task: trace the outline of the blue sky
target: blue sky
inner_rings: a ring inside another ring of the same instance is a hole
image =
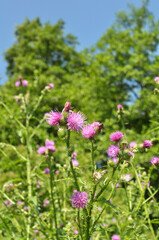
[[[142,0],[5,0],[0,2],[0,69],[0,75],[2,78],[0,81],[1,84],[7,80],[6,71],[6,64],[4,59],[3,54],[15,41],[14,30],[15,25],[23,23],[25,18],[33,19],[39,17],[43,23],[47,21],[51,21],[51,24],[55,24],[58,19],[62,19],[66,22],[65,31],[67,33],[71,33],[78,38],[80,44],[76,49],[81,50],[86,47],[92,46],[112,24],[115,20],[115,15],[118,11],[127,9],[127,3],[134,3],[135,6],[140,6]],[[149,8],[154,14],[157,18],[159,6],[159,0],[150,0]]]

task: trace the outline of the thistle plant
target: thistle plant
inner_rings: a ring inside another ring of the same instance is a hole
[[[151,213],[151,208],[158,209],[158,204],[154,195],[159,191],[151,186],[151,179],[154,169],[157,169],[159,162],[159,158],[156,154],[151,156],[147,163],[150,171],[146,172],[137,162],[138,154],[146,154],[153,146],[153,141],[149,139],[144,140],[143,143],[136,143],[135,137],[129,144],[124,124],[124,118],[122,119],[124,113],[123,106],[119,104],[118,109],[119,120],[122,121],[122,128],[108,135],[106,130],[107,141],[105,144],[105,160],[99,169],[97,163],[99,159],[100,153],[98,149],[100,136],[105,134],[102,123],[95,121],[92,123],[88,123],[87,118],[83,113],[74,111],[69,101],[66,102],[63,108],[60,112],[53,109],[48,109],[48,113],[44,113],[38,123],[33,126],[32,120],[35,119],[37,109],[41,106],[45,94],[50,94],[53,89],[54,85],[51,83],[42,90],[41,95],[31,110],[29,103],[30,99],[29,91],[16,97],[16,101],[21,107],[21,122],[2,101],[1,106],[5,108],[7,113],[13,120],[23,131],[24,135],[23,142],[23,151],[14,146],[9,143],[0,143],[0,150],[4,157],[7,158],[7,149],[9,149],[20,159],[19,170],[19,178],[11,179],[2,186],[1,191],[1,202],[2,202],[0,218],[1,224],[0,239],[48,239],[79,239],[84,240],[97,239],[118,240],[127,239],[131,240],[136,239],[143,239],[147,236],[154,240],[158,240],[159,232],[154,225],[158,218],[152,218]],[[81,150],[85,155],[86,162],[82,163],[80,157],[80,151],[78,145],[79,139],[82,139],[82,146],[89,145],[89,151]],[[18,80],[15,84],[15,88],[28,88],[29,84],[27,80],[23,80],[20,76]],[[44,129],[45,133],[43,137],[39,137],[37,132],[40,128]],[[52,134],[56,132],[57,138]]]

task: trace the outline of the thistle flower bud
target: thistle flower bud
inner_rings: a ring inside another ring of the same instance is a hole
[[[120,145],[121,149],[124,149],[128,147],[128,142],[124,140],[122,141],[121,141]]]
[[[69,111],[71,108],[71,104],[68,100],[65,104],[64,109],[65,112],[69,112]]]
[[[60,138],[64,138],[66,134],[66,133],[65,129],[61,128],[58,128],[58,137]]]

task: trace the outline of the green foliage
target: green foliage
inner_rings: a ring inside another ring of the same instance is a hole
[[[67,170],[60,165],[65,163],[66,155],[66,149],[61,138],[57,141],[57,129],[48,126],[44,120],[44,114],[52,109],[62,111],[65,101],[70,100],[75,111],[80,109],[87,117],[88,122],[99,121],[104,124],[104,130],[96,137],[94,158],[100,168],[104,164],[109,172],[105,175],[109,178],[112,169],[109,165],[106,149],[110,145],[109,136],[112,131],[120,130],[124,132],[128,142],[134,141],[141,144],[146,138],[153,141],[153,148],[147,153],[137,152],[134,163],[139,173],[148,172],[150,158],[154,155],[158,156],[159,116],[159,108],[158,95],[152,94],[155,84],[153,80],[159,73],[158,67],[159,63],[158,49],[159,45],[159,21],[155,21],[152,13],[148,9],[148,1],[143,1],[142,6],[137,9],[130,4],[130,13],[122,12],[118,13],[116,21],[112,27],[101,37],[94,47],[78,52],[76,50],[77,39],[73,36],[64,32],[64,23],[62,19],[52,26],[49,22],[43,25],[38,18],[29,22],[27,18],[22,25],[16,26],[15,35],[16,39],[11,48],[6,51],[5,57],[8,64],[7,71],[9,80],[1,87],[0,102],[1,116],[0,120],[1,132],[1,142],[5,143],[0,150],[0,165],[1,183],[12,183],[16,184],[18,194],[13,197],[13,201],[18,201],[17,195],[26,198],[26,192],[22,193],[18,183],[26,178],[26,159],[27,155],[26,142],[27,133],[23,127],[26,123],[24,104],[20,104],[15,101],[14,95],[24,98],[28,107],[27,111],[31,113],[34,108],[34,114],[31,118],[28,134],[32,136],[32,142],[28,148],[32,161],[32,166],[38,165],[39,172],[32,168],[32,176],[44,180],[43,189],[39,197],[41,206],[43,198],[49,193],[45,191],[49,183],[41,173],[46,166],[44,159],[40,160],[36,153],[38,146],[42,145],[46,139],[50,139],[54,135],[57,151],[54,156],[56,163],[54,167],[62,172],[64,179],[55,177],[60,191],[64,191],[64,181],[71,185],[72,179],[66,178]],[[144,212],[140,211],[135,221],[131,220],[127,198],[131,195],[134,206],[138,197],[142,192],[136,180],[134,172],[125,167],[124,174],[133,173],[135,178],[128,185],[128,193],[121,199],[125,192],[124,184],[117,191],[117,195],[113,195],[114,199],[113,205],[107,198],[115,185],[113,180],[102,199],[98,201],[93,215],[99,215],[97,205],[101,204],[107,206],[107,215],[93,230],[97,239],[105,239],[106,234],[110,235],[118,230],[121,219],[117,215],[122,215],[122,222],[120,226],[121,235],[126,239],[152,239],[149,232],[147,218]],[[90,168],[90,141],[82,140],[80,133],[71,135],[71,151],[77,151],[81,168],[76,170],[77,175],[85,176]],[[24,228],[26,224],[19,210],[13,214],[6,209],[1,217],[0,237],[4,240],[6,236],[3,229],[7,229],[9,233],[15,232],[25,238],[24,234],[20,230],[19,224],[16,219],[12,220],[15,213]],[[151,223],[157,233],[158,219],[156,199],[159,195],[158,188],[158,169],[155,167],[151,180],[151,187],[145,191],[145,199],[151,196],[155,202],[155,206],[148,202],[150,213]],[[33,219],[39,220],[50,235],[49,223],[47,214],[42,217],[38,218],[37,199],[34,195],[31,199],[31,208],[33,212]],[[15,83],[20,75],[29,82],[28,88],[16,88]],[[89,171],[87,178],[81,177],[80,182],[82,187],[89,191],[91,187]],[[71,227],[68,222],[61,231],[61,235],[70,234],[70,239],[75,239],[71,232]],[[50,82],[56,86],[45,95],[43,90]],[[123,104],[124,108],[122,117],[117,111],[117,104]],[[68,207],[70,203],[70,190],[65,196],[67,200],[64,204]],[[76,214],[72,211],[70,221],[74,221]],[[117,217],[117,225],[112,223],[112,217]],[[110,226],[107,230],[103,227],[104,221]],[[42,93],[42,105],[38,104],[38,100]],[[147,176],[142,175],[142,182],[148,180]],[[121,207],[114,203],[120,201]],[[64,215],[69,213],[64,208]],[[115,176],[117,180],[119,172]],[[83,212],[82,218],[86,217]],[[11,147],[12,143],[16,148]],[[34,191],[36,184],[34,181]],[[4,200],[4,195],[0,201]],[[12,230],[10,226],[12,221]]]

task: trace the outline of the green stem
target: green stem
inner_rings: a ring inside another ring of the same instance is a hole
[[[129,212],[131,212],[131,208],[130,201],[127,189],[127,183],[124,183],[124,187],[125,191],[128,204]]]
[[[27,153],[27,163],[26,161],[27,167],[27,177],[28,193],[28,202],[29,208],[28,213],[27,230],[27,240],[31,239],[30,238],[30,234],[31,220],[31,209],[30,205],[32,194],[31,177],[31,165],[30,158],[29,141],[29,122],[27,112],[26,114],[26,137]]]
[[[92,165],[92,177],[94,173],[94,141],[92,138],[91,143],[91,151]]]
[[[87,213],[86,214],[87,225],[86,226],[86,240],[89,240],[90,239],[90,235],[91,233],[90,228],[91,216],[93,208],[93,204],[95,196],[95,192],[97,187],[96,183],[93,188],[92,195],[91,193],[91,198],[89,206],[89,209]]]
[[[54,214],[55,227],[56,233],[56,238],[57,240],[59,239],[58,236],[57,219],[56,212],[56,208],[54,198],[53,187],[54,189],[54,176],[52,171],[51,156],[49,156],[48,159],[48,164],[50,171],[50,192],[52,205]],[[51,217],[50,221],[51,219],[50,224],[50,229],[52,233],[52,226],[53,228],[52,224],[53,222]],[[54,239],[53,234],[52,236],[52,240]]]
[[[81,238],[83,240],[82,229],[81,230],[81,225],[80,221],[81,223],[80,218],[80,209],[78,209],[77,215],[78,221],[78,225]]]
[[[68,158],[70,166],[71,171],[73,175],[74,180],[77,190],[80,191],[79,185],[78,182],[75,171],[72,161],[71,157],[70,144],[70,130],[68,130],[67,141],[66,140],[68,154]]]

